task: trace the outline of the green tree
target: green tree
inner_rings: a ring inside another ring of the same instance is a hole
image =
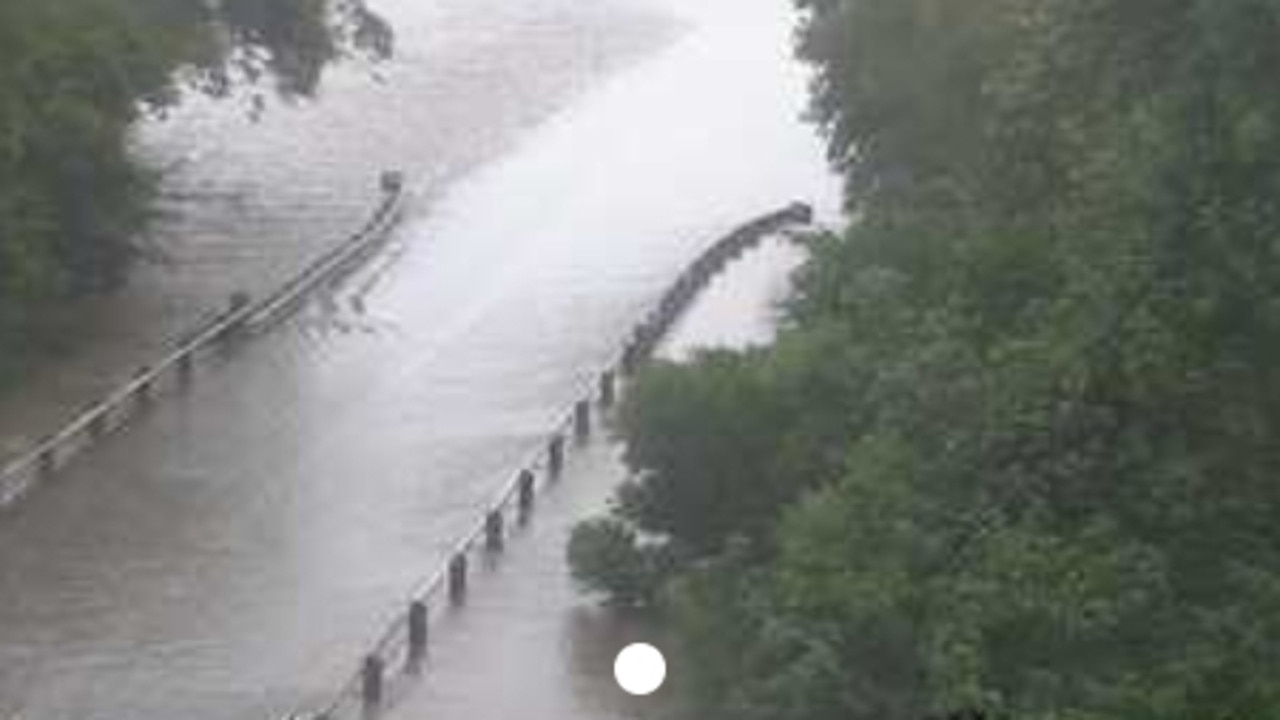
[[[239,0],[211,5],[197,0],[7,0],[0,8],[0,380],[26,362],[64,299],[108,289],[123,281],[138,238],[146,230],[157,177],[127,152],[129,130],[143,113],[175,103],[184,85],[212,94],[224,94],[236,84],[255,84],[274,77],[277,91],[287,96],[313,92],[325,65],[344,52],[389,53],[390,29],[355,0]]]
[[[782,341],[758,361],[825,390],[785,413],[779,383],[750,403],[691,411],[676,424],[656,412],[625,433],[651,445],[666,432],[704,427],[679,468],[638,482],[700,485],[699,457],[718,457],[722,417],[769,413],[735,423],[762,428],[751,463],[768,468],[777,507],[759,509],[758,550],[743,554],[713,525],[710,555],[664,581],[676,619],[705,673],[707,714],[738,718],[914,718],[971,708],[1020,719],[1267,718],[1280,712],[1280,575],[1279,484],[1280,368],[1280,98],[1270,86],[1280,59],[1280,1],[1156,0],[806,0],[799,51],[816,66],[814,116],[827,131],[832,159],[845,170],[853,224],[845,235],[814,237]],[[802,447],[822,463],[781,456],[778,447]],[[663,502],[685,503],[685,493],[667,492]]]

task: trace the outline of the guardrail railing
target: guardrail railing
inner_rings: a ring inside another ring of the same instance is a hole
[[[321,707],[295,711],[286,717],[290,720],[340,720],[357,717],[367,720],[387,708],[396,692],[424,672],[431,627],[447,609],[465,604],[469,571],[474,561],[501,553],[511,535],[511,528],[523,525],[534,511],[537,495],[560,476],[572,441],[583,443],[592,435],[593,407],[600,413],[614,406],[621,383],[639,369],[676,321],[698,295],[722,269],[748,249],[787,226],[812,223],[813,211],[807,204],[795,203],[749,222],[714,242],[686,267],[622,344],[622,348],[596,375],[567,412],[559,415],[546,437],[530,450],[484,509],[478,521],[453,545],[444,563],[412,589],[402,611],[397,613],[367,650],[357,668],[329,702]]]
[[[168,376],[185,385],[192,380],[196,362],[202,352],[248,330],[262,327],[284,316],[311,292],[321,285],[333,281],[384,240],[401,216],[405,199],[403,176],[397,172],[386,172],[381,179],[382,198],[370,219],[354,234],[310,263],[276,290],[257,302],[240,293],[233,295],[230,308],[182,338],[176,348],[154,364],[142,367],[127,382],[79,413],[68,423],[0,470],[0,509],[9,508],[42,480],[50,476],[77,451],[124,425],[137,409],[150,403],[159,384]]]

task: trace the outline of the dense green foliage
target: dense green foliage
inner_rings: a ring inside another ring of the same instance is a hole
[[[345,47],[383,53],[389,50],[389,30],[353,0],[235,0],[214,4],[193,0],[5,0],[0,5],[0,379],[24,361],[66,298],[107,289],[122,280],[139,234],[146,229],[155,177],[128,155],[128,131],[142,113],[175,103],[183,87],[224,95],[233,87],[273,79],[280,93],[308,93],[316,87],[323,67]]]
[[[724,359],[661,368],[641,381],[624,425],[640,490],[650,504],[617,503],[613,520],[681,553],[648,593],[670,612],[697,661],[708,718],[912,718],[976,707],[996,717],[1041,720],[1264,718],[1280,716],[1280,242],[1280,41],[1280,2],[1270,0],[806,0],[800,52],[818,68],[813,112],[828,132],[832,159],[845,170],[853,226],[841,237],[817,237],[778,347],[738,362],[754,369],[746,377]]]

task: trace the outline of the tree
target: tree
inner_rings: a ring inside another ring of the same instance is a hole
[[[258,83],[272,77],[284,96],[313,92],[324,66],[344,51],[390,52],[390,29],[355,0],[239,0],[211,5],[197,0],[9,0],[0,7],[0,380],[21,366],[61,301],[79,295],[100,292],[122,283],[139,236],[147,228],[156,177],[127,152],[127,132],[142,113],[175,103],[184,85],[216,96],[238,83]]]
[[[735,718],[915,718],[970,709],[1019,720],[1268,717],[1280,712],[1280,535],[1280,458],[1273,439],[1280,434],[1280,294],[1280,99],[1269,87],[1279,60],[1280,1],[1156,0],[805,0],[800,52],[817,66],[814,115],[826,130],[833,160],[846,170],[849,208],[857,220],[844,235],[815,237],[780,344],[755,361],[769,367],[785,356],[790,376],[824,380],[799,410],[776,414],[778,384],[750,403],[690,411],[676,425],[656,413],[626,432],[652,445],[668,431],[765,411],[775,422],[737,417],[737,424],[762,423],[752,460],[779,480],[755,536],[762,549],[742,555],[725,543],[665,581],[680,628],[708,672],[707,712]],[[714,439],[692,441],[674,481],[698,488],[700,455],[720,455]],[[793,443],[838,462],[801,463],[776,451]]]

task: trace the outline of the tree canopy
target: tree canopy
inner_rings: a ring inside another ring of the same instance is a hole
[[[128,132],[141,113],[176,102],[183,87],[222,96],[238,84],[271,83],[284,95],[306,94],[315,90],[325,66],[346,51],[382,55],[390,51],[390,29],[356,0],[229,0],[217,4],[193,0],[6,0],[0,6],[0,378],[24,359],[48,313],[69,296],[102,291],[122,281],[139,233],[146,229],[155,176],[128,154]]]
[[[756,359],[775,387],[725,404],[709,392],[723,380],[702,361],[642,378],[629,415],[649,420],[624,427],[640,486],[683,485],[670,503],[713,491],[727,509],[765,503],[765,543],[729,523],[708,522],[703,531],[723,534],[659,578],[649,596],[670,613],[697,658],[708,718],[917,718],[966,710],[1022,720],[1109,720],[1273,717],[1280,707],[1280,362],[1280,95],[1273,86],[1280,57],[1280,3],[1273,0],[803,0],[799,51],[815,68],[813,115],[827,135],[831,159],[845,172],[851,227],[843,235],[814,237],[779,345]],[[700,455],[717,458],[740,426],[761,429],[744,452],[764,454],[734,481],[696,470]],[[690,426],[703,433],[677,473],[642,448]],[[622,502],[613,519],[648,533],[650,548],[682,541],[669,527],[649,527]],[[649,385],[685,384],[678,424],[652,405],[667,402]],[[808,388],[800,407],[787,407],[797,385]]]

